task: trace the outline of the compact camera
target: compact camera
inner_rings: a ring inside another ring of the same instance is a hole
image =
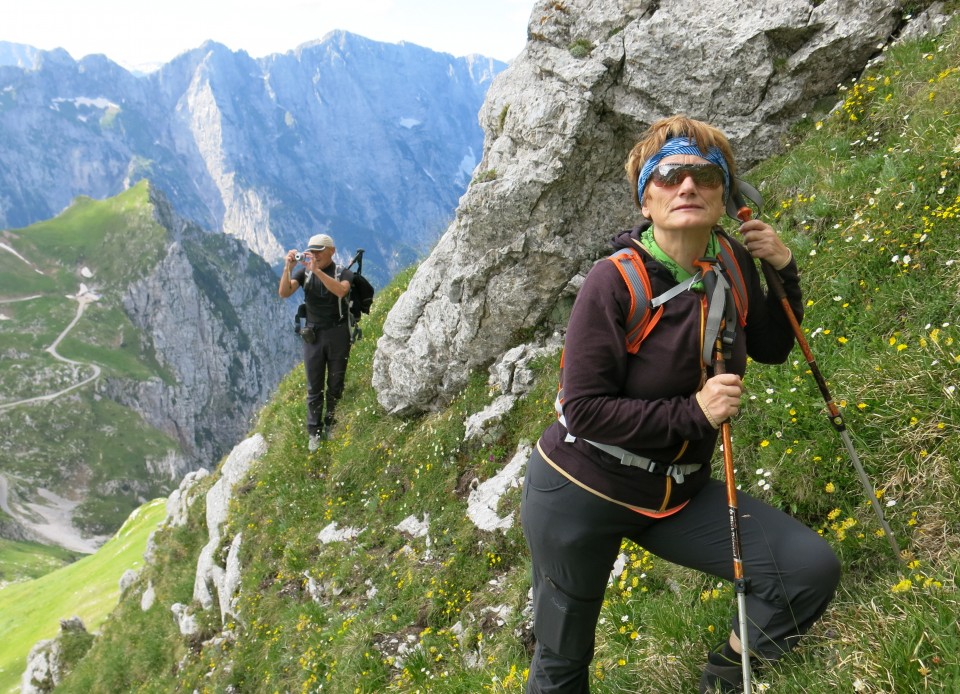
[[[303,261],[306,256],[306,252],[296,252],[295,255],[295,260],[298,261]]]

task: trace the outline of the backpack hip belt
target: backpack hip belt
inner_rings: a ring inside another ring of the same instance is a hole
[[[620,464],[639,468],[648,472],[673,478],[676,483],[681,484],[685,481],[685,475],[693,473],[701,468],[703,464],[673,464],[663,463],[644,456],[637,455],[619,447],[599,443],[586,439],[582,440],[619,460]],[[576,439],[568,434],[568,439]]]
[[[581,437],[583,441],[615,458],[623,465],[639,468],[648,472],[655,474],[672,477],[676,483],[681,484],[685,481],[685,475],[693,473],[701,468],[703,464],[673,464],[660,462],[645,456],[639,455],[617,446],[600,443]],[[562,411],[561,399],[562,391],[558,395],[555,404],[559,422],[566,428],[566,423]],[[573,443],[578,438],[568,433],[564,442]]]

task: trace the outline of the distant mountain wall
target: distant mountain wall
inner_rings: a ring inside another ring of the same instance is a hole
[[[455,57],[410,44],[382,44],[342,31],[290,52],[257,59],[209,41],[145,76],[135,76],[102,56],[92,55],[75,62],[65,51],[38,51],[27,46],[0,43],[0,226],[19,227],[57,215],[77,194],[106,199],[145,177],[166,194],[177,213],[208,229],[233,235],[271,263],[318,231],[331,232],[346,255],[361,246],[367,250],[367,272],[384,279],[428,249],[447,225],[481,155],[483,138],[477,115],[490,82],[506,65],[480,56]]]
[[[162,259],[122,292],[122,307],[160,363],[174,375],[172,383],[156,377],[145,381],[107,380],[106,390],[114,399],[140,413],[144,420],[178,440],[190,469],[209,466],[245,435],[256,410],[269,398],[278,383],[300,359],[301,350],[283,301],[276,294],[277,280],[267,264],[236,241],[206,234],[193,224],[178,218],[162,195],[152,190],[150,198],[158,222],[170,233]],[[177,479],[188,470],[181,470],[170,478]]]

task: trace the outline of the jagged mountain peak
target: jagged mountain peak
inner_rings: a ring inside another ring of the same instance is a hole
[[[39,54],[43,51],[29,45],[3,41],[0,41],[0,66],[13,66],[28,69],[35,69]]]
[[[146,77],[135,76],[102,57],[87,57],[79,67],[66,53],[39,53],[37,71],[7,66],[0,70],[0,142],[0,226],[22,226],[54,215],[78,195],[106,198],[147,177],[166,193],[176,210],[207,229],[227,232],[272,263],[317,231],[332,233],[347,254],[359,247],[367,249],[368,272],[381,284],[428,248],[447,224],[479,158],[483,137],[476,117],[493,74],[506,67],[502,63],[454,57],[409,44],[384,44],[347,32],[333,32],[319,42],[305,44],[290,52],[256,59],[211,40],[182,54]]]

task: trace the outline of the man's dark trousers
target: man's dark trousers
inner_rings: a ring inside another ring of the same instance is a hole
[[[346,321],[340,324],[325,330],[317,329],[315,342],[303,344],[303,353],[307,384],[307,431],[310,436],[323,433],[324,424],[328,425],[332,424],[336,406],[343,394],[346,370],[351,346],[349,328]],[[324,404],[326,404],[326,417],[324,418]]]

